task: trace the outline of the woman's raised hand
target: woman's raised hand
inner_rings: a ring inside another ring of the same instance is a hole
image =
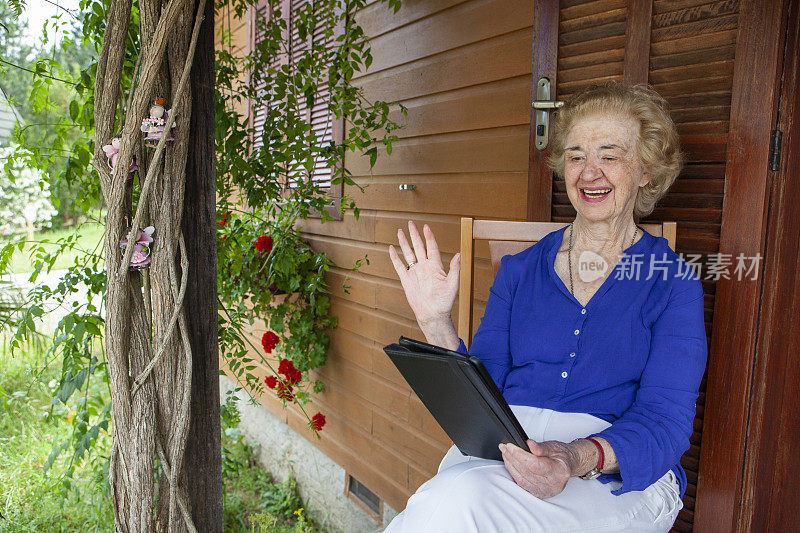
[[[458,292],[460,261],[460,254],[456,254],[450,262],[449,272],[445,272],[436,240],[432,231],[426,224],[423,228],[424,243],[415,224],[409,220],[410,246],[402,229],[398,229],[398,241],[408,268],[400,258],[394,246],[390,245],[389,250],[390,257],[400,280],[409,304],[417,320],[430,342],[444,346],[452,343],[453,338],[457,339],[450,318],[450,314]],[[429,332],[436,338],[431,340]]]

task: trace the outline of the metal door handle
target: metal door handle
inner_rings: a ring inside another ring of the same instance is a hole
[[[549,110],[560,108],[564,105],[564,101],[535,101],[531,104],[534,109]]]
[[[534,140],[536,149],[541,151],[546,149],[549,141],[549,111],[557,109],[564,105],[563,101],[550,100],[551,96],[550,91],[550,79],[542,76],[537,83],[536,100],[532,101],[532,106],[535,111],[535,133]]]

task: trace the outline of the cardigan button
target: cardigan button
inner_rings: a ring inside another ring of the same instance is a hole
[[[585,315],[586,313],[586,309],[584,308],[580,311],[582,312],[580,313]]]
[[[568,374],[566,371],[565,371],[561,373],[561,377],[563,378],[567,378]]]
[[[576,353],[574,352],[570,353],[569,355],[571,358],[576,356]]]
[[[574,335],[577,335],[575,336],[579,335],[580,331],[581,330],[578,329],[574,330]]]

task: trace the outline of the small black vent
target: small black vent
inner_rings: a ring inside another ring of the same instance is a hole
[[[351,475],[348,475],[348,492],[361,502],[371,511],[376,515],[380,515],[380,499],[378,495],[373,492]]]

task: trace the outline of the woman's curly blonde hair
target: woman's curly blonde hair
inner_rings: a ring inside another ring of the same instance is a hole
[[[633,212],[638,218],[650,214],[658,200],[664,196],[677,177],[682,167],[683,161],[677,129],[669,114],[667,101],[646,84],[630,86],[618,81],[592,85],[570,97],[556,113],[552,125],[551,153],[547,161],[548,165],[560,178],[564,178],[565,161],[564,157],[566,138],[569,131],[578,120],[595,115],[626,115],[639,122],[640,128],[637,146],[637,154],[645,172],[651,176],[651,180],[638,190]]]

